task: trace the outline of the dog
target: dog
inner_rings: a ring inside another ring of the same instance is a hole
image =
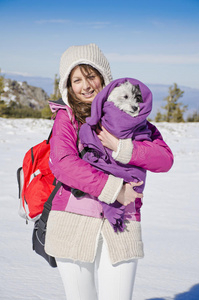
[[[140,89],[139,85],[133,85],[128,81],[126,81],[126,82],[117,87],[114,88],[110,94],[107,100],[113,102],[116,107],[125,112],[133,117],[135,117],[139,115],[140,107],[139,108],[139,103],[143,103],[142,95]]]

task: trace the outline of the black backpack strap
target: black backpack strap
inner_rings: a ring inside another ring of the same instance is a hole
[[[51,209],[52,205],[52,201],[60,187],[61,187],[62,183],[58,181],[56,185],[56,178],[54,178],[53,184],[55,187],[47,200],[44,204],[44,206],[40,219],[40,221],[42,221],[44,225],[45,226],[47,222],[49,213]],[[46,139],[46,144],[49,144],[51,136],[52,136],[53,129],[53,125],[50,132],[50,133],[47,140]]]
[[[46,143],[47,144],[49,144],[50,139],[52,135],[53,128],[52,128],[49,135],[47,140]]]
[[[44,223],[45,225],[48,219],[48,216],[50,212],[52,205],[52,201],[60,187],[62,186],[62,184],[59,180],[51,194],[50,195],[47,201],[45,202],[43,212],[42,210],[42,214],[40,218]]]
[[[52,136],[53,129],[53,125],[49,135],[47,141],[46,139],[46,144],[49,144],[51,136]],[[64,103],[62,99],[61,98],[57,101],[52,101],[50,100],[49,102],[59,103],[60,100],[60,103]],[[60,109],[60,108],[56,111],[56,115],[57,113]],[[56,116],[55,114],[54,121],[56,117]]]

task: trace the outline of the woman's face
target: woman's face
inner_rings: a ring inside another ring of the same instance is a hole
[[[100,78],[94,71],[90,70],[88,74],[84,75],[83,75],[79,66],[77,66],[77,67],[73,69],[70,76],[71,84],[73,91],[78,99],[81,101],[86,102],[92,102],[95,97],[102,89],[101,81]]]

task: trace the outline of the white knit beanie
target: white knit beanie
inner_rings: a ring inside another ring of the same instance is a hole
[[[60,62],[60,79],[59,86],[60,92],[62,96],[63,101],[68,105],[67,88],[67,83],[70,73],[74,67],[80,64],[86,64],[90,65],[99,71],[102,76],[103,76],[105,84],[106,85],[110,83],[112,79],[111,71],[110,69],[109,62],[96,44],[87,44],[89,45],[74,46],[70,47],[62,54]]]

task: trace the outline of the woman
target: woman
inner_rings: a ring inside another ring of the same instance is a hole
[[[80,126],[90,114],[92,101],[95,97],[112,79],[109,63],[99,48],[94,44],[80,46],[73,46],[66,50],[62,56],[60,64],[60,90],[65,106],[52,104],[53,111],[58,111],[54,124],[51,142],[50,167],[57,180],[61,181],[63,184],[53,200],[52,209],[48,218],[45,251],[55,257],[64,285],[67,300],[90,300],[115,299],[132,300],[133,288],[138,259],[143,257],[143,247],[140,222],[136,221],[128,221],[123,232],[115,233],[112,227],[103,214],[102,203],[113,204],[116,200],[127,207],[132,202],[143,197],[142,193],[138,193],[132,188],[143,184],[132,182],[123,184],[123,179],[106,174],[82,160],[79,156],[82,147],[78,140],[78,122]],[[117,160],[121,159],[123,163],[130,164],[155,172],[166,172],[172,167],[173,157],[169,148],[164,142],[159,132],[153,125],[149,124],[152,134],[152,141],[144,141],[118,140],[103,128],[97,133],[102,144],[117,153]],[[71,188],[83,191],[86,195],[77,199],[71,192]],[[135,213],[139,213],[139,207]]]

